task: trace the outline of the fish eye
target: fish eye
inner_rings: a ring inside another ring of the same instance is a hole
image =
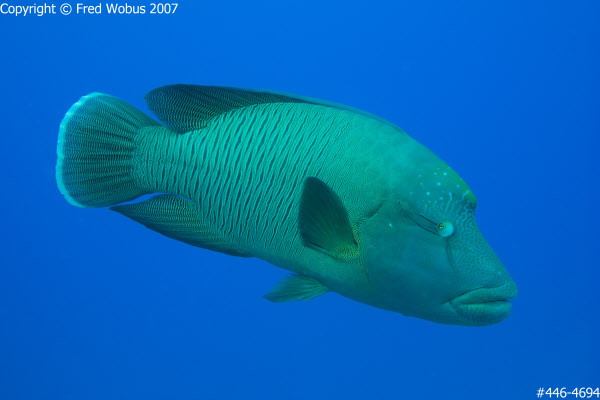
[[[454,231],[454,228],[452,223],[447,221],[438,224],[438,233],[443,237],[448,237],[452,235]]]

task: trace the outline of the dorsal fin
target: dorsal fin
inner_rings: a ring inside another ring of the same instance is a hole
[[[150,110],[164,123],[170,128],[182,133],[203,128],[209,125],[214,118],[229,111],[258,104],[275,103],[307,103],[331,107],[354,112],[383,122],[389,125],[393,125],[388,122],[367,112],[340,104],[276,91],[253,89],[244,89],[228,87],[177,84],[159,87],[147,93],[144,98]]]

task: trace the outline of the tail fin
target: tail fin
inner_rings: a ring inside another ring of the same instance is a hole
[[[83,97],[69,109],[62,121],[60,127],[57,150],[58,157],[56,169],[56,177],[59,190],[71,204],[81,207],[105,207],[137,198],[146,193],[137,186],[133,178],[133,155],[135,148],[134,137],[137,131],[143,127],[159,125],[156,121],[126,102],[115,97],[98,93],[93,93]]]

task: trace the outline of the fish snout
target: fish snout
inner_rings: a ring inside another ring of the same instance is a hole
[[[468,325],[491,325],[502,321],[510,315],[512,307],[510,300],[517,296],[517,288],[515,283],[510,277],[502,285],[494,287],[482,287],[468,291],[457,296],[450,300],[449,303],[461,319]]]

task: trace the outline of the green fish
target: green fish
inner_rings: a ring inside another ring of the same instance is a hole
[[[154,89],[145,96],[146,103],[162,124],[121,99],[96,92],[83,97],[68,110],[59,128],[56,174],[59,190],[71,204],[81,207],[107,207],[163,235],[191,245],[239,257],[256,257],[293,272],[263,297],[273,302],[306,301],[331,291],[372,306],[444,324],[479,326],[498,323],[508,317],[517,289],[503,265],[479,231],[475,221],[476,198],[463,180],[443,161],[396,126],[372,114],[340,104],[273,91],[210,86],[172,85]],[[120,204],[151,193],[162,193],[136,203]]]

